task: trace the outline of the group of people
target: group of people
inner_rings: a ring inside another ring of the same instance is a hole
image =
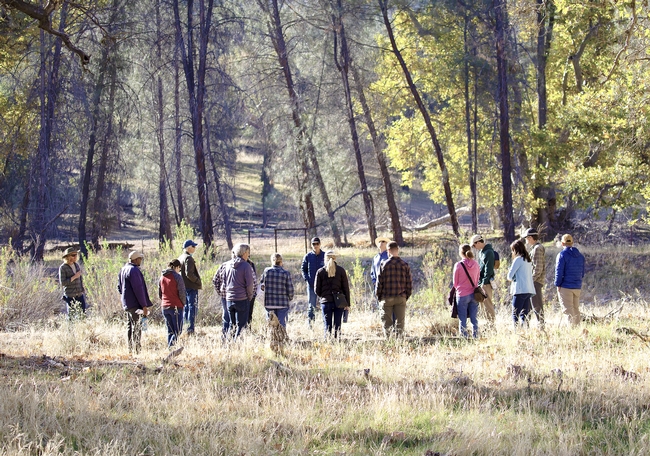
[[[482,302],[489,324],[494,324],[496,314],[493,299],[495,268],[495,251],[479,234],[471,238],[470,244],[464,244],[459,247],[460,261],[455,264],[453,272],[453,287],[455,291],[460,335],[468,338],[467,325],[468,316],[472,325],[474,339],[479,336],[478,317],[479,303],[476,298],[476,292],[485,296]],[[522,238],[509,245],[513,261],[507,274],[507,280],[511,282],[509,291],[512,296],[512,318],[515,327],[528,325],[530,310],[535,313],[541,329],[545,328],[543,293],[543,288],[546,281],[546,267],[545,250],[539,239],[539,234],[535,228],[529,228]],[[561,239],[562,249],[556,257],[554,284],[557,288],[558,298],[571,324],[576,327],[580,322],[579,301],[585,270],[585,258],[573,244],[573,237],[569,234],[564,234]],[[473,247],[478,251],[478,263],[474,258]]]
[[[325,336],[338,337],[351,303],[350,285],[345,269],[337,264],[335,251],[323,251],[318,236],[311,239],[312,250],[304,256],[301,268],[302,277],[306,284],[308,299],[308,323],[313,324],[318,306],[322,317]],[[467,321],[469,316],[475,338],[479,336],[478,317],[479,303],[474,296],[480,286],[485,297],[481,303],[492,326],[496,320],[493,299],[496,253],[481,235],[474,235],[469,244],[462,244],[459,249],[461,260],[454,265],[453,286],[457,303],[460,335],[468,338]],[[188,336],[194,334],[198,305],[198,293],[202,288],[201,277],[192,256],[198,245],[191,240],[186,240],[180,257],[169,263],[159,279],[158,292],[167,329],[167,343],[170,348],[175,345],[186,324]],[[512,296],[512,316],[515,327],[527,324],[530,311],[535,311],[540,327],[544,327],[543,287],[546,279],[545,252],[536,229],[530,228],[523,237],[510,245],[513,260],[507,275]],[[404,333],[407,300],[412,294],[412,277],[409,265],[400,257],[398,243],[382,237],[377,239],[379,253],[373,258],[370,275],[385,334],[398,336]],[[258,285],[255,265],[250,259],[250,245],[241,243],[234,246],[230,260],[221,264],[213,277],[213,285],[220,298],[223,310],[223,335],[237,338],[251,322]],[[144,257],[143,252],[133,251],[119,273],[117,287],[126,317],[129,352],[139,352],[141,347],[141,319],[148,316],[152,303],[140,267]],[[572,235],[564,234],[561,241],[563,250],[557,255],[554,280],[560,302],[572,325],[580,324],[579,300],[585,269],[584,256],[574,247]],[[283,257],[279,252],[271,255],[271,266],[265,268],[259,280],[260,288],[264,293],[264,307],[268,315],[275,314],[282,326],[286,327],[290,305],[294,297],[294,287],[290,272],[283,268]],[[65,253],[58,273],[69,315],[86,312],[86,304],[82,270],[77,262],[78,251],[70,247]],[[478,251],[478,263],[474,258],[473,248]]]

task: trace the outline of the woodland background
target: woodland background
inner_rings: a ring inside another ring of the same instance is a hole
[[[397,1],[341,0],[283,1],[178,0],[27,1],[0,0],[0,239],[41,261],[47,239],[65,239],[96,246],[114,230],[146,227],[156,229],[159,240],[172,240],[172,227],[185,220],[199,230],[206,247],[217,238],[232,246],[233,228],[308,227],[310,234],[327,234],[338,247],[346,243],[348,233],[363,227],[370,242],[383,230],[403,245],[403,229],[447,212],[451,229],[459,236],[458,216],[464,213],[473,233],[486,221],[513,241],[517,225],[541,227],[549,237],[592,220],[607,220],[602,235],[619,226],[642,227],[650,194],[646,184],[649,172],[648,87],[649,57],[648,1],[490,0]],[[410,202],[422,190],[433,202],[426,211],[412,211]]]

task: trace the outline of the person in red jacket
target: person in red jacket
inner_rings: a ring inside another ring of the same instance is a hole
[[[182,265],[177,258],[168,264],[168,268],[162,271],[161,277],[159,281],[159,296],[161,299],[161,309],[166,322],[167,330],[167,338],[168,348],[171,348],[176,342],[182,331],[183,325],[183,309],[186,303],[186,290],[183,278],[180,273]]]

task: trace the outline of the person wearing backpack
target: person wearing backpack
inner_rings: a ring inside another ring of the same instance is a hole
[[[492,281],[495,276],[494,270],[495,264],[495,253],[491,244],[486,244],[481,235],[474,235],[470,242],[471,246],[479,251],[478,255],[480,271],[480,276],[478,286],[482,286],[487,296],[482,304],[490,324],[494,326],[496,315],[493,300],[493,290]]]

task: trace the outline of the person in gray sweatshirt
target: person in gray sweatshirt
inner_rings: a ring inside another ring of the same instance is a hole
[[[253,269],[248,262],[250,254],[250,245],[241,243],[234,246],[232,251],[233,255],[233,259],[226,263],[223,280],[223,287],[225,291],[225,296],[230,317],[231,328],[235,328],[235,339],[239,336],[242,330],[248,325],[250,308],[250,303],[253,298],[256,284]]]

